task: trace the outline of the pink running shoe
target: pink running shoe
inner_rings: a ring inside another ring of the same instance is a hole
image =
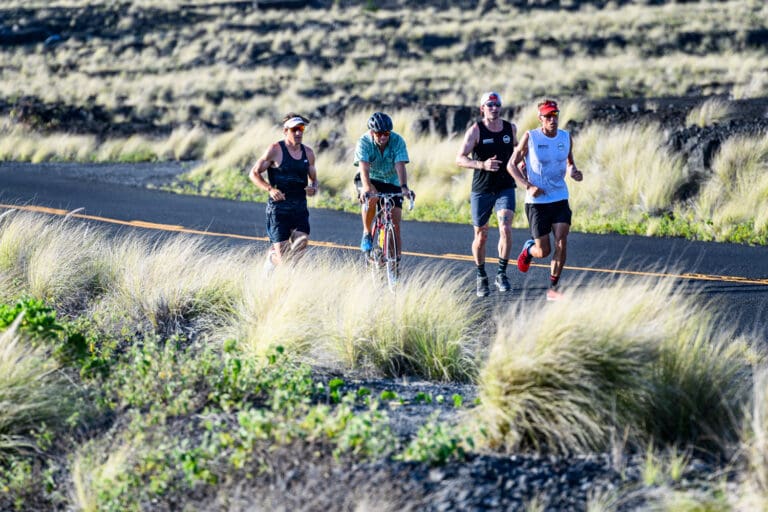
[[[547,292],[546,297],[547,301],[559,301],[563,298],[563,294],[560,292],[554,289],[551,288],[547,290]]]

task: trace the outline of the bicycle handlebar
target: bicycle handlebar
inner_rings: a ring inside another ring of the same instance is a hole
[[[409,202],[409,211],[413,210],[415,203],[415,198],[411,195],[406,196],[402,193],[383,193],[377,192],[375,193],[367,193],[363,195],[363,210],[367,213],[369,205],[368,199],[376,198],[381,199],[391,199],[396,197],[407,198]]]

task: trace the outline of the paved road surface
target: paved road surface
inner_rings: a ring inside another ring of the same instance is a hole
[[[180,170],[177,164],[124,165],[32,164],[0,163],[0,207],[17,206],[33,209],[41,207],[64,211],[79,210],[78,215],[84,218],[98,217],[108,225],[126,229],[172,229],[223,235],[212,238],[267,247],[263,204],[173,194],[138,186],[166,181]],[[569,252],[563,285],[622,275],[655,275],[665,279],[675,279],[692,292],[701,292],[702,300],[713,301],[743,330],[756,331],[765,340],[768,327],[768,248],[645,237],[572,233],[569,239]],[[471,227],[463,225],[406,221],[403,232],[406,256],[412,264],[445,265],[468,280],[468,299],[474,300],[473,267],[470,259]],[[358,215],[311,208],[312,239],[318,250],[335,250],[353,257],[357,254],[360,232]],[[523,297],[527,300],[541,300],[547,285],[548,266],[535,264],[526,275],[519,273],[512,262],[509,273],[513,291],[503,297],[495,293],[483,301],[490,307]],[[513,230],[514,244],[516,250],[528,236],[524,230]],[[488,242],[494,256],[498,235],[492,230]]]

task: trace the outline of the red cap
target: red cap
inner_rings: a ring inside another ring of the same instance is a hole
[[[539,114],[545,116],[553,112],[559,112],[559,109],[555,101],[547,101],[541,105],[538,110]]]

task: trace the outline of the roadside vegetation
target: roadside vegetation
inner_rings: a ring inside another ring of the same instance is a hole
[[[577,289],[571,298],[532,313],[527,299],[498,310],[490,329],[481,332],[478,315],[456,278],[416,268],[394,295],[385,285],[359,278],[354,263],[313,252],[311,267],[302,260],[265,276],[262,253],[252,248],[226,248],[181,235],[160,239],[107,233],[83,222],[9,210],[0,219],[0,452],[0,509],[18,510],[69,507],[87,510],[140,509],[148,503],[228,503],[243,481],[267,489],[300,453],[333,465],[383,459],[436,466],[484,454],[527,453],[553,454],[611,453],[618,472],[628,457],[643,457],[642,483],[626,480],[627,489],[591,498],[594,506],[641,494],[647,502],[717,504],[716,510],[738,510],[742,503],[766,504],[765,389],[765,341],[732,333],[716,312],[673,281],[610,279]],[[479,399],[422,395],[406,400],[393,391],[352,384],[356,377],[421,379],[434,382],[477,384]],[[723,494],[718,480],[692,494],[679,484],[696,456],[728,461],[740,484],[738,495]],[[412,439],[397,437],[391,423],[395,410],[433,401],[456,409],[452,422],[427,417]]]
[[[572,129],[584,181],[571,187],[576,205],[573,229],[761,244],[768,243],[766,223],[755,203],[763,193],[752,186],[753,173],[765,170],[765,129],[752,132],[753,144],[742,141],[744,133],[716,141],[717,162],[692,160],[671,142],[670,128],[659,123],[592,118],[586,100],[606,98],[700,97],[701,101],[678,121],[679,128],[707,130],[735,119],[728,100],[768,97],[768,68],[764,43],[768,6],[751,0],[674,3],[625,2],[595,7],[588,2],[559,16],[568,23],[552,23],[552,11],[494,2],[494,24],[483,23],[485,1],[473,9],[424,5],[418,13],[396,3],[340,2],[292,11],[256,8],[245,3],[190,1],[181,10],[176,2],[31,2],[9,1],[0,10],[12,18],[23,13],[15,33],[24,34],[44,24],[54,41],[0,46],[0,62],[5,78],[0,86],[0,105],[6,114],[0,122],[0,161],[45,161],[134,162],[188,160],[200,163],[171,188],[176,191],[248,200],[266,199],[247,179],[247,171],[270,142],[281,136],[276,122],[289,110],[299,111],[313,119],[305,141],[316,149],[322,189],[312,206],[352,210],[352,147],[372,109],[386,109],[409,144],[411,185],[419,193],[420,207],[408,217],[426,221],[468,222],[469,172],[455,167],[454,158],[465,128],[451,123],[451,111],[473,105],[489,87],[501,92],[508,116],[523,130],[536,127],[535,102],[545,95],[559,99],[563,110],[562,126]],[[735,144],[750,170],[738,173],[726,171]],[[729,177],[726,199],[711,195]],[[766,112],[750,112],[755,122],[765,118]],[[524,226],[524,215],[517,215],[516,227]]]

